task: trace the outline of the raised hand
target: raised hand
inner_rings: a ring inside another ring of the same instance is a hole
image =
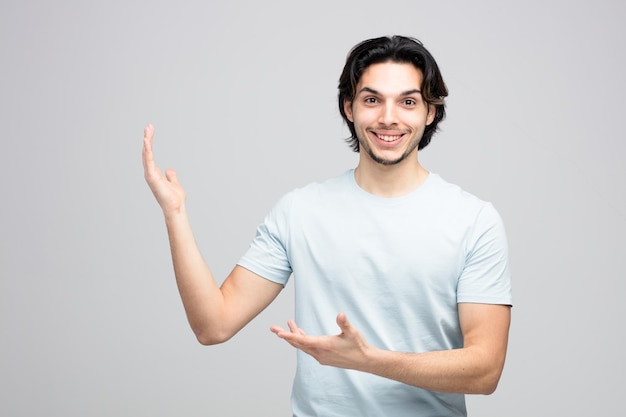
[[[144,130],[144,139],[142,157],[144,169],[144,175],[145,179],[162,209],[165,215],[166,214],[179,212],[184,209],[184,205],[186,198],[186,193],[178,181],[176,173],[173,169],[167,169],[164,175],[156,165],[152,149],[154,133],[154,128],[150,123]]]
[[[350,324],[345,314],[341,312],[337,317],[337,323],[341,331],[340,334],[332,336],[309,336],[291,320],[288,323],[289,331],[279,326],[273,326],[269,329],[280,338],[285,340],[294,347],[310,355],[321,364],[343,368],[360,370],[367,361],[367,355],[370,348],[366,341],[359,331]]]

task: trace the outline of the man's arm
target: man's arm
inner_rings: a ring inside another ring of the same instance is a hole
[[[419,353],[410,353],[389,351],[370,346],[360,333],[348,321],[343,313],[338,315],[337,322],[342,332],[336,336],[309,336],[292,321],[289,322],[289,331],[273,325],[272,331],[295,347],[309,354],[322,364],[367,372],[432,391],[472,394],[490,394],[495,391],[504,365],[508,341],[508,334],[510,322],[510,306],[499,305],[461,303],[458,307],[461,327],[464,339],[463,347],[458,349]]]
[[[239,266],[235,266],[220,288],[214,279],[197,246],[185,208],[186,193],[179,183],[175,171],[170,169],[163,175],[155,163],[152,149],[154,128],[149,124],[144,131],[143,161],[145,178],[163,211],[167,228],[176,280],[189,323],[199,342],[203,344],[214,344],[223,342],[229,339],[273,301],[282,289],[282,285],[267,280]]]

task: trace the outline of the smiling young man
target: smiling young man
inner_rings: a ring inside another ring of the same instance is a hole
[[[352,99],[342,101],[345,118],[352,124],[362,156],[355,172],[358,184],[367,191],[388,197],[405,194],[420,185],[429,174],[419,163],[417,157],[418,148],[426,127],[433,122],[435,115],[435,106],[424,101],[421,95],[422,75],[420,70],[410,63],[384,62],[370,65],[362,74]],[[381,190],[370,188],[381,186],[399,189]]]
[[[466,416],[464,393],[493,393],[504,367],[510,319],[511,292],[506,239],[501,219],[491,204],[474,197],[425,169],[419,162],[418,151],[428,144],[445,114],[444,100],[448,93],[435,60],[418,40],[397,36],[365,40],[350,51],[339,84],[339,109],[351,132],[350,146],[359,153],[359,164],[338,177],[290,191],[274,207],[259,228],[250,248],[219,288],[196,246],[185,210],[185,194],[172,169],[163,176],[155,164],[152,152],[153,127],[146,127],[144,143],[144,175],[165,214],[176,277],[189,321],[201,344],[225,342],[250,321],[276,297],[292,275],[295,282],[295,320],[288,321],[288,329],[272,325],[272,332],[297,348],[298,364],[292,392],[293,416]]]

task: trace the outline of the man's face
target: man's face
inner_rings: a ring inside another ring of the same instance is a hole
[[[426,126],[433,121],[435,114],[434,106],[429,106],[423,101],[420,91],[422,80],[422,72],[410,63],[385,62],[371,65],[364,71],[357,86],[354,101],[344,101],[344,109],[347,117],[354,125],[361,151],[361,158],[368,157],[378,164],[393,165],[405,161],[410,154],[416,157],[417,148]]]

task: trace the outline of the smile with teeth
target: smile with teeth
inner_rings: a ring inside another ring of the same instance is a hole
[[[391,142],[395,141],[399,139],[403,136],[402,134],[398,135],[388,135],[380,134],[376,133],[376,136],[380,139],[386,142]]]

